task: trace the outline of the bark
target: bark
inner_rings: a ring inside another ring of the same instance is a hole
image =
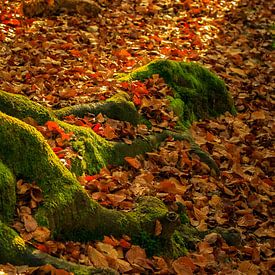
[[[15,178],[21,178],[35,182],[41,188],[44,198],[43,204],[38,207],[35,217],[39,225],[48,227],[54,237],[58,236],[68,240],[78,240],[85,241],[99,239],[105,235],[121,236],[126,233],[138,242],[152,244],[152,239],[157,247],[162,248],[162,252],[174,257],[181,256],[203,236],[188,224],[183,206],[179,206],[177,213],[168,211],[165,205],[158,198],[146,197],[137,202],[135,209],[130,212],[125,212],[107,209],[90,199],[77,180],[75,175],[80,175],[84,172],[91,174],[110,163],[119,164],[123,162],[125,156],[132,156],[146,152],[158,147],[161,142],[170,136],[176,139],[185,139],[190,141],[192,151],[199,155],[215,172],[219,172],[218,167],[210,156],[201,150],[193,141],[191,136],[183,129],[183,119],[189,114],[189,124],[195,116],[217,114],[226,110],[233,110],[233,106],[222,82],[210,78],[214,76],[196,66],[185,68],[183,63],[161,61],[155,62],[122,78],[122,81],[149,77],[155,73],[159,73],[175,90],[175,96],[180,103],[175,104],[175,98],[171,99],[171,108],[178,109],[178,105],[184,104],[182,111],[182,131],[178,133],[167,131],[150,136],[145,139],[137,139],[131,145],[120,143],[108,142],[89,129],[71,125],[60,120],[65,116],[71,114],[82,116],[88,113],[104,113],[110,117],[123,120],[127,120],[134,124],[138,123],[140,118],[134,106],[125,94],[119,94],[105,102],[69,107],[57,111],[49,110],[20,95],[13,95],[0,90],[0,223],[0,261],[18,264],[40,264],[49,263],[59,268],[65,268],[76,273],[96,274],[99,270],[84,269],[49,256],[28,247],[15,231],[8,226],[12,219],[16,203]],[[83,157],[73,160],[71,172],[63,165],[54,153],[40,132],[34,127],[24,122],[30,117],[42,125],[48,121],[54,121],[67,132],[73,132],[75,136],[72,146]],[[161,222],[163,229],[160,236],[154,237],[155,224],[157,220]],[[202,112],[198,106],[193,107],[194,102],[201,102],[205,105],[209,104],[214,106]],[[225,103],[219,98],[218,85],[224,96]],[[175,79],[176,69],[180,68],[179,77]],[[215,102],[221,103],[218,107],[214,107]],[[212,85],[203,83],[210,80]],[[105,270],[106,274],[113,271]],[[214,90],[214,95],[209,92]],[[199,92],[194,93],[197,88]],[[190,78],[190,73],[194,79]]]
[[[60,13],[64,11],[73,14],[77,13],[81,15],[85,15],[89,17],[96,17],[100,13],[101,9],[100,5],[97,4],[96,1],[90,0],[53,0],[49,1],[41,0],[22,0],[23,8],[23,12],[25,16],[30,17],[44,16],[55,15]]]

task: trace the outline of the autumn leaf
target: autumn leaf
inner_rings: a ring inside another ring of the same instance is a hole
[[[33,233],[33,239],[39,242],[43,243],[47,241],[50,237],[51,232],[50,231],[48,228],[44,227],[42,227],[38,226]]]
[[[35,219],[30,215],[23,215],[22,221],[23,219],[24,226],[27,232],[32,232],[36,230],[38,226],[38,225]]]
[[[193,271],[195,270],[195,266],[192,260],[188,257],[180,257],[172,263],[172,266],[176,273],[176,274],[181,275],[193,275]]]
[[[21,22],[17,19],[10,19],[6,20],[3,20],[2,23],[8,25],[10,25],[14,27],[17,27],[21,25]]]
[[[140,161],[136,158],[130,157],[125,157],[124,160],[131,166],[136,169],[138,169],[142,166],[141,165]]]
[[[181,184],[178,180],[174,178],[169,178],[171,179],[161,181],[156,187],[159,191],[175,194],[181,194],[181,195],[185,193],[187,189],[187,186]]]
[[[123,49],[117,51],[116,52],[115,50],[114,55],[122,59],[127,59],[125,58],[131,57],[131,55],[127,50]]]
[[[112,236],[111,237],[107,236],[104,236],[103,242],[107,244],[109,244],[114,247],[119,245],[120,243],[119,241]]]
[[[159,236],[162,232],[162,226],[160,221],[158,220],[156,220],[155,227],[155,236]]]
[[[105,256],[103,254],[93,247],[89,245],[88,248],[88,256],[91,261],[94,265],[96,267],[107,267],[109,266]]]
[[[123,239],[120,239],[119,243],[122,248],[126,248],[126,249],[131,247],[131,243],[122,238]]]
[[[70,50],[68,51],[70,52],[72,56],[77,57],[81,57],[81,53],[77,50],[75,49]]]

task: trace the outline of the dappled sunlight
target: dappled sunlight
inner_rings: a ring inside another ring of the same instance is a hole
[[[145,234],[139,241],[150,248],[137,246],[135,240],[129,236],[106,236],[101,240],[84,243],[51,239],[50,229],[38,225],[34,213],[44,200],[41,188],[29,179],[17,179],[17,208],[13,226],[24,240],[43,252],[72,262],[98,267],[110,267],[124,274],[231,274],[232,270],[244,274],[267,274],[273,265],[272,250],[274,231],[272,220],[272,202],[274,175],[273,167],[274,151],[272,140],[274,130],[274,60],[274,18],[268,4],[261,0],[241,0],[231,1],[209,0],[98,0],[102,9],[97,18],[91,18],[78,14],[62,14],[28,19],[21,14],[20,0],[4,1],[0,9],[0,94],[13,98],[14,94],[21,94],[29,105],[39,102],[53,119],[39,124],[34,117],[25,117],[22,122],[33,130],[37,130],[57,162],[64,170],[72,172],[75,181],[93,200],[108,209],[114,209],[126,213],[131,212],[140,197],[149,195],[162,200],[169,210],[181,212],[180,220],[205,234],[186,255],[181,254],[177,259],[168,259],[154,253],[159,249],[155,241],[165,228],[163,221],[157,219],[154,225],[152,239]],[[112,144],[122,143],[127,146],[119,148],[123,154],[122,165],[107,165],[98,151],[95,162],[100,158],[101,171],[84,147],[91,141],[85,139],[92,133],[93,138],[105,144],[104,150],[98,145],[91,153],[100,149],[110,159]],[[141,141],[150,141],[149,147],[156,143],[160,146],[153,151],[138,155],[130,152],[130,148],[134,151]],[[121,111],[106,110],[101,106],[113,106],[114,102],[123,104],[124,113],[122,120],[117,116]],[[200,63],[201,67],[193,63],[172,62],[168,60]],[[0,270],[8,270],[12,267],[0,266]],[[157,59],[170,59],[163,61],[149,63]],[[26,265],[22,270],[32,273]],[[50,272],[58,272],[51,266]],[[224,232],[229,229],[229,238]],[[10,104],[16,109],[18,104]],[[42,266],[38,271],[45,272]]]

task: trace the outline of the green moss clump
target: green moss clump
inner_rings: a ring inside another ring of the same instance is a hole
[[[0,220],[5,221],[5,222],[10,220],[13,216],[15,210],[16,198],[16,182],[14,177],[10,170],[3,164],[1,160],[0,161]]]
[[[186,254],[187,254],[188,250],[186,247],[186,239],[182,237],[184,236],[180,232],[176,230],[175,231],[171,238],[171,252],[170,258],[172,255],[172,258],[177,258],[182,256]]]
[[[60,119],[66,116],[70,115],[74,115],[79,117],[83,117],[90,113],[94,115],[98,115],[100,113],[104,114],[108,117],[114,119],[125,121],[127,121],[135,125],[139,122],[139,116],[133,103],[129,99],[129,95],[124,92],[118,92],[118,93],[106,100],[105,101],[85,104],[76,105],[63,108],[59,110],[54,111],[54,114]]]
[[[236,113],[232,99],[225,86],[224,82],[214,74],[207,69],[195,63],[180,62],[168,60],[156,60],[142,67],[141,67],[129,74],[118,79],[122,81],[140,80],[142,81],[150,77],[154,74],[159,74],[174,91],[174,95],[171,101],[171,107],[180,118],[184,126],[187,126],[195,120],[208,117],[215,117],[227,111],[231,112],[232,114]]]
[[[54,120],[54,114],[49,110],[45,108],[39,104],[32,101],[27,98],[27,97],[20,95],[8,93],[1,90],[0,91],[0,111],[8,115],[21,119],[21,120],[30,117],[32,118],[41,125],[50,120]]]
[[[162,244],[161,239],[154,235],[148,233],[144,231],[143,231],[138,235],[134,235],[132,238],[132,243],[138,245],[143,248],[144,248],[148,257],[156,256],[161,254],[162,252]]]
[[[24,243],[23,239],[19,237],[17,233],[5,224],[0,220],[0,262],[8,262],[11,260],[16,259],[19,254],[21,258],[22,256],[26,250],[25,241]]]

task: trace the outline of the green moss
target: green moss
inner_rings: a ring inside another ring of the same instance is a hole
[[[108,117],[114,119],[125,121],[127,121],[135,125],[139,122],[139,116],[133,103],[129,99],[129,95],[124,92],[119,92],[107,100],[101,102],[91,103],[72,106],[66,107],[61,109],[54,112],[56,116],[60,119],[64,117],[64,116],[73,115],[80,117],[84,117],[86,115],[90,113],[96,115],[100,113],[104,114]]]
[[[110,157],[109,163],[112,164],[120,165],[124,163],[124,157],[129,156],[135,156],[139,154],[142,154],[149,151],[154,147],[150,141],[150,140],[143,139],[145,140],[139,139],[135,139],[132,144],[118,143],[113,143],[113,147],[111,151],[112,153],[110,154],[111,158]]]
[[[27,98],[27,97],[20,95],[8,93],[0,90],[0,111],[8,115],[22,119],[29,117],[33,118],[34,120],[40,124],[44,124],[46,122],[50,120],[53,120],[54,116],[54,114],[50,111],[39,104],[32,101]]]
[[[0,220],[4,221],[8,221],[13,217],[15,209],[16,199],[16,182],[14,177],[10,170],[3,164],[1,160],[0,161]]]
[[[161,239],[154,235],[148,233],[148,232],[143,231],[139,233],[141,234],[135,235],[132,238],[132,243],[140,246],[146,250],[146,253],[148,257],[156,256],[162,254],[162,248],[163,250]]]
[[[146,65],[119,79],[121,81],[141,80],[142,81],[150,77],[154,74],[159,74],[174,91],[174,99],[171,100],[171,107],[181,119],[183,124],[188,126],[193,120],[208,117],[214,117],[228,111],[234,114],[236,113],[232,99],[225,86],[224,82],[207,69],[195,63],[178,62],[169,60],[156,60]]]
[[[18,256],[23,254],[25,252],[26,248],[25,244],[22,238],[19,237],[17,233],[5,224],[0,221],[0,262],[3,263],[8,262],[12,260],[17,258]]]
[[[175,230],[175,231],[171,238],[171,252],[173,252],[169,256],[173,258],[177,258],[182,256],[186,254],[188,251],[186,247],[186,244],[185,239],[181,233],[179,231]]]

